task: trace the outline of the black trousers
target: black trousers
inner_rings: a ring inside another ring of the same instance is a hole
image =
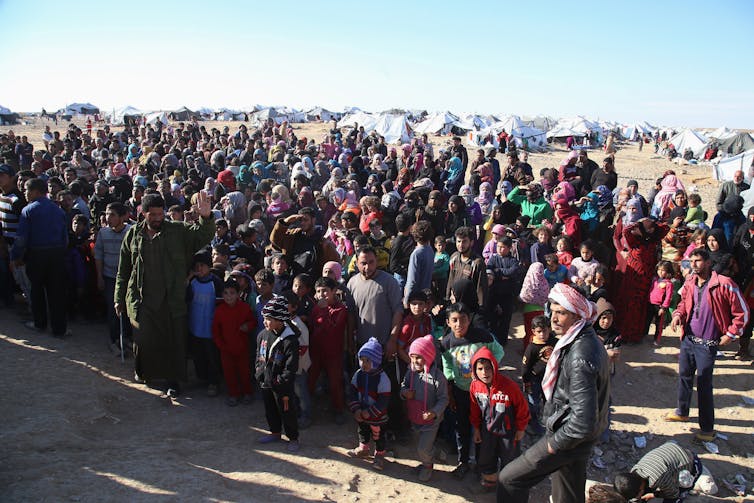
[[[219,351],[214,342],[211,338],[201,338],[190,335],[189,340],[191,352],[196,374],[199,379],[213,385],[219,385],[222,371],[220,356]]]
[[[456,406],[456,420],[455,427],[456,443],[458,451],[458,463],[468,463],[470,456],[471,433],[470,412],[470,398],[469,391],[464,391],[453,384],[452,391]]]
[[[585,503],[586,464],[593,444],[589,442],[580,445],[573,449],[561,451],[554,454],[549,453],[547,447],[547,438],[543,437],[521,455],[506,465],[498,475],[497,502],[502,503],[527,503],[529,498],[529,489],[543,480],[546,476],[551,474],[552,492],[552,501],[559,503]]]
[[[262,394],[264,402],[265,413],[269,428],[271,433],[278,434],[284,430],[287,437],[292,441],[298,439],[299,435],[295,400],[293,390],[288,396],[288,410],[285,412],[282,397],[268,388],[262,388]]]
[[[358,422],[358,436],[360,444],[368,445],[372,439],[375,441],[375,448],[376,452],[384,452],[386,447],[386,432],[385,425],[373,425],[363,422]]]
[[[40,250],[29,250],[26,257],[27,271],[31,287],[32,312],[35,326],[40,329],[46,329],[48,324],[48,304],[49,306],[49,321],[53,335],[64,335],[67,330],[66,307],[66,297],[65,292],[67,281],[67,276],[65,266],[65,247]]]

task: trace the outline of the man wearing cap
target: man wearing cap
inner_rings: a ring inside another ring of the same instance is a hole
[[[201,248],[209,244],[215,232],[215,222],[211,209],[210,196],[200,190],[193,210],[200,215],[199,221],[191,225],[180,222],[165,221],[164,199],[158,194],[147,194],[141,200],[141,210],[144,220],[133,226],[127,231],[121,247],[115,290],[115,312],[119,316],[126,311],[134,329],[135,353],[135,368],[137,379],[152,380],[161,379],[167,381],[166,397],[175,398],[179,392],[178,382],[186,378],[186,361],[187,305],[185,299],[185,280],[193,254]]]
[[[592,447],[607,426],[609,391],[608,355],[591,325],[596,317],[596,307],[575,289],[560,282],[550,292],[552,330],[559,339],[548,361],[542,385],[547,402],[543,414],[547,428],[546,434],[523,454],[504,467],[498,477],[497,501],[501,503],[528,502],[529,489],[552,473],[552,501],[560,503],[585,502],[586,466]]]
[[[17,186],[14,169],[9,164],[0,164],[0,228],[2,232],[0,232],[0,299],[7,307],[13,303],[13,281],[10,267],[9,252],[15,239],[22,210],[26,204],[26,200]]]
[[[339,256],[331,241],[323,239],[323,235],[320,229],[315,226],[315,213],[313,209],[306,207],[299,210],[297,214],[278,219],[275,224],[270,234],[270,242],[288,257],[294,275],[302,273],[312,274],[317,277],[324,264],[329,261],[339,261]]]

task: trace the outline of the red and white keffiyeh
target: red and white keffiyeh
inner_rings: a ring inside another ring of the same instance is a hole
[[[596,306],[573,288],[563,283],[557,283],[551,290],[549,294],[549,300],[561,306],[570,312],[576,314],[579,318],[558,341],[548,361],[542,383],[542,389],[547,401],[550,401],[558,378],[560,358],[563,348],[572,343],[576,336],[587,323],[592,323],[596,318]]]

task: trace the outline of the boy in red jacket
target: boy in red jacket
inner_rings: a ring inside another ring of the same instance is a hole
[[[231,279],[225,282],[223,292],[223,302],[216,307],[213,319],[212,330],[212,337],[220,352],[223,371],[228,393],[227,405],[236,406],[239,402],[239,397],[243,396],[244,403],[250,403],[252,394],[251,379],[251,373],[249,361],[249,339],[248,335],[256,326],[256,319],[249,305],[245,302],[239,302],[239,285],[235,280]]]
[[[470,387],[470,421],[473,428],[473,441],[479,445],[478,465],[482,474],[481,487],[486,491],[494,490],[497,481],[498,459],[502,467],[520,454],[520,441],[523,437],[530,418],[529,408],[522,392],[515,382],[499,372],[496,358],[488,348],[483,347],[472,356],[472,371],[474,377]]]

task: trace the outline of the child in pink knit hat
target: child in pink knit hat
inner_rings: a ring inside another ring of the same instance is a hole
[[[432,335],[425,335],[414,340],[409,347],[410,364],[402,383],[400,395],[407,403],[408,416],[417,437],[417,452],[421,465],[417,467],[419,480],[425,482],[430,480],[433,471],[434,451],[434,442],[445,410],[449,402],[447,381],[440,366],[433,365],[436,355],[436,351]]]

